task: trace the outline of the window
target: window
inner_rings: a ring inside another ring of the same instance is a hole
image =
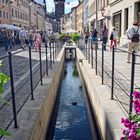
[[[8,19],[9,15],[8,16],[8,12],[6,12],[6,19]]]
[[[0,9],[0,17],[2,17],[2,11]]]
[[[15,10],[15,16],[17,19],[17,10]]]
[[[124,27],[124,31],[125,33],[128,28],[128,7],[127,9],[126,7],[125,11],[124,15],[125,14]]]
[[[12,16],[14,16],[14,9],[12,9]]]
[[[3,11],[3,18],[5,18],[5,11]]]
[[[18,10],[18,18],[20,18],[20,14]]]
[[[5,0],[2,0],[3,3],[5,3]]]

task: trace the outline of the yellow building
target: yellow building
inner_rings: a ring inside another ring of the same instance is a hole
[[[79,33],[83,33],[83,2],[84,1],[80,2],[78,6],[76,8],[76,31]]]
[[[0,24],[11,24],[11,19],[10,8],[10,4],[6,4],[6,0],[0,0]]]

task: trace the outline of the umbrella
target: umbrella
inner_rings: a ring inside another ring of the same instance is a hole
[[[5,29],[17,31],[21,30],[21,28],[13,25],[4,24],[0,24],[0,29],[6,28]]]

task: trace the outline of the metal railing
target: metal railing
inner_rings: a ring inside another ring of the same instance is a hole
[[[111,99],[118,100],[125,110],[129,115],[133,113],[133,93],[135,89],[139,89],[139,85],[135,82],[136,72],[139,71],[140,66],[138,65],[140,64],[136,63],[136,56],[138,60],[139,58],[140,60],[140,55],[138,55],[133,49],[132,53],[129,52],[122,48],[113,46],[111,52],[105,52],[104,50],[104,46],[105,44],[100,43],[102,42],[94,42],[93,45],[89,39],[89,43],[84,45],[83,53],[88,61],[91,65],[92,66],[90,67],[95,69],[95,73],[97,76],[97,74],[101,76],[101,83],[104,84],[108,85],[111,91]],[[126,77],[128,76],[126,73],[125,75],[125,71],[121,71],[116,65],[117,61],[123,65],[125,60],[117,60],[116,57],[118,58],[122,56],[121,55],[125,56],[127,54],[128,56],[128,53],[132,55],[132,60],[130,64],[127,65],[130,65],[128,70],[126,67],[126,72],[128,72],[130,76],[129,76],[130,78]],[[108,60],[108,56],[112,56],[109,58],[112,60]],[[110,46],[108,45],[107,45],[108,47]],[[140,81],[140,76],[139,79]],[[115,95],[115,99],[114,97]]]
[[[31,100],[35,100],[34,95],[34,90],[39,83],[39,81],[42,86],[43,84],[43,79],[42,81],[44,74],[49,75],[49,68],[53,69],[53,64],[58,54],[61,49],[61,45],[60,47],[57,39],[55,42],[48,43],[45,43],[45,47],[40,46],[38,52],[35,52],[31,47],[27,47],[29,48],[23,50],[19,50],[15,52],[8,52],[8,54],[0,57],[0,58],[3,62],[3,66],[1,68],[0,66],[0,71],[5,73],[6,74],[10,77],[10,80],[5,87],[5,92],[1,95],[3,95],[4,102],[0,102],[0,114],[1,112],[0,126],[6,130],[8,129],[12,122],[14,122],[14,128],[18,128],[17,114],[18,114],[21,109],[28,99],[31,96]],[[26,57],[23,57],[25,53]]]

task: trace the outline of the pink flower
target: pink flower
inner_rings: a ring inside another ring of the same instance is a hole
[[[136,113],[140,113],[140,100],[134,100],[134,108],[136,112]]]
[[[140,92],[136,91],[134,91],[133,96],[138,99],[140,99]]]

